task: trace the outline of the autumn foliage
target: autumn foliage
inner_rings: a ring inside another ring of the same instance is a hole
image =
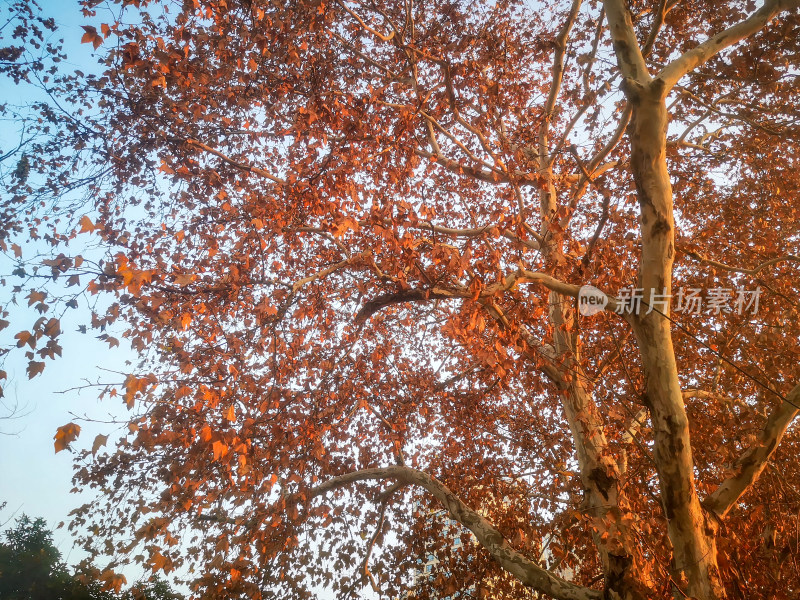
[[[343,599],[370,588],[383,597],[440,597],[461,591],[492,598],[637,599],[792,599],[799,595],[800,431],[791,425],[800,405],[798,272],[800,3],[794,0],[747,2],[606,0],[541,3],[518,1],[218,0],[87,2],[84,39],[105,61],[98,77],[53,71],[64,110],[33,124],[30,174],[17,173],[24,148],[3,165],[3,247],[18,262],[7,288],[41,315],[31,328],[12,322],[10,350],[28,353],[32,377],[61,352],[59,314],[70,303],[110,345],[130,344],[142,362],[107,393],[132,409],[127,435],[105,453],[102,440],[77,455],[76,484],[99,489],[104,500],[77,511],[74,523],[117,541],[94,550],[169,573],[189,569],[196,594],[208,598],[303,598],[327,588]],[[578,311],[579,288],[589,283],[611,297],[605,311],[589,317]],[[433,509],[443,509],[472,532],[472,542],[456,548]],[[19,242],[29,235],[54,250],[34,271]],[[430,552],[441,559],[426,584],[410,589],[410,572]],[[71,423],[56,433],[56,449],[82,445]],[[639,307],[624,311],[622,296],[640,288]],[[738,306],[736,297],[758,290],[758,305]],[[704,303],[694,312],[684,304],[689,289]]]

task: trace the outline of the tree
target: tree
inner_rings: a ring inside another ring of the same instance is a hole
[[[42,519],[32,520],[25,515],[17,520],[17,527],[5,533],[6,543],[0,546],[0,590],[2,597],[11,600],[28,600],[58,598],[68,585],[68,574],[61,560],[60,553],[54,545],[51,534]]]
[[[33,520],[24,515],[16,520],[16,526],[5,532],[6,543],[0,543],[0,593],[5,600],[133,600],[180,600],[180,596],[172,591],[163,580],[154,580],[120,594],[104,591],[102,583],[92,576],[98,572],[85,564],[77,574],[70,573],[52,539],[52,532],[47,529],[45,521],[39,518]]]
[[[307,597],[321,584],[348,598],[368,585],[389,597],[402,594],[418,551],[440,532],[413,504],[441,506],[474,534],[480,546],[453,552],[441,538],[442,570],[421,595],[493,581],[492,596],[562,598],[794,598],[800,588],[793,520],[799,508],[798,431],[790,427],[800,404],[797,302],[798,121],[800,21],[797,0],[768,0],[762,5],[699,1],[431,2],[196,0],[169,4],[125,1],[104,13],[96,0],[84,2],[87,16],[108,21],[85,29],[84,40],[102,51],[107,71],[88,85],[102,110],[81,133],[110,168],[91,181],[93,214],[68,213],[79,232],[99,236],[109,255],[93,266],[66,256],[51,260],[52,280],[68,274],[89,293],[116,297],[109,311],[92,315],[91,325],[102,330],[119,320],[143,362],[114,389],[135,412],[127,435],[111,454],[81,452],[76,482],[101,488],[107,501],[78,511],[76,522],[125,539],[109,551],[125,556],[141,546],[139,560],[166,573],[189,561],[197,567],[196,594],[206,597]],[[33,376],[45,366],[32,352],[58,336],[57,323],[44,319],[17,335],[18,347],[29,346]],[[544,539],[558,564],[575,572],[568,582],[539,560]],[[56,449],[68,446],[79,430],[71,423],[57,433]],[[19,286],[32,304],[45,304],[46,291]],[[606,305],[598,315],[579,302],[591,295]],[[34,209],[18,216],[24,223],[42,217]],[[61,163],[42,160],[38,176]],[[21,204],[36,187],[14,191]]]

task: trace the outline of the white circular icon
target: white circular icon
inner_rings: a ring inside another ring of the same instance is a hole
[[[593,286],[589,285],[585,285],[580,288],[578,295],[578,305],[580,314],[586,316],[591,316],[603,311],[608,303],[608,298],[604,292]]]

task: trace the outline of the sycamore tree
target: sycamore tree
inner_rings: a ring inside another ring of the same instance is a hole
[[[799,405],[800,322],[797,297],[800,124],[800,2],[675,0],[535,1],[214,0],[87,2],[84,42],[93,44],[104,63],[102,76],[73,79],[52,94],[65,107],[39,135],[60,140],[57,153],[43,142],[28,179],[6,168],[4,244],[48,228],[55,258],[6,280],[15,295],[44,314],[31,328],[9,327],[38,374],[59,337],[58,308],[107,297],[109,308],[86,315],[88,327],[120,326],[142,362],[107,392],[132,408],[127,434],[107,454],[94,448],[77,454],[76,485],[98,489],[103,500],[76,511],[74,525],[118,542],[86,547],[159,570],[189,572],[199,598],[301,598],[330,588],[336,596],[440,597],[463,593],[486,597],[582,599],[721,598],[796,598],[800,592],[797,513],[800,509],[800,432],[791,426]],[[451,527],[432,515],[442,509],[471,533],[470,542],[454,547]],[[59,208],[59,191],[72,180],[84,186],[84,202]],[[427,552],[441,561],[413,588],[410,573]],[[67,447],[80,430],[73,422],[56,433],[56,449]],[[73,256],[81,243],[104,247],[102,261]],[[81,293],[63,296],[64,279]]]

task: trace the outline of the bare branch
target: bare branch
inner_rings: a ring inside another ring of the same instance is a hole
[[[677,4],[678,0],[660,0],[660,4],[654,17],[654,21],[651,28],[649,35],[642,49],[643,56],[647,57],[651,53],[659,32],[664,22],[667,13]]]
[[[401,482],[396,482],[389,487],[386,491],[381,494],[381,500],[377,524],[374,531],[367,544],[365,555],[360,565],[360,569],[363,574],[369,581],[372,588],[376,593],[380,594],[380,589],[372,573],[369,568],[369,560],[376,542],[382,530],[385,519],[385,514],[390,500],[396,491],[402,488],[405,484]]]
[[[356,20],[364,30],[369,32],[381,40],[385,42],[391,41],[395,34],[394,30],[388,35],[382,33],[370,26],[354,11],[347,6],[345,2],[339,0],[338,4]]]
[[[622,139],[632,115],[632,104],[627,103],[616,129],[609,140],[588,163],[588,168],[583,169],[580,175],[566,215],[560,222],[561,228],[566,228],[576,208],[578,203],[590,181],[598,177],[607,171],[618,166],[618,161],[614,160],[604,164],[600,164],[614,149]]]
[[[435,287],[431,289],[412,289],[389,293],[382,294],[365,303],[355,316],[356,323],[362,323],[368,319],[377,312],[388,306],[413,302],[425,302],[429,300],[451,298],[465,297],[468,293],[464,290],[451,290],[439,287]]]
[[[296,293],[301,288],[308,283],[321,279],[346,266],[352,265],[357,261],[369,257],[372,253],[365,251],[326,268],[318,272],[303,278],[293,283],[292,288],[292,293]]]
[[[438,285],[425,289],[415,288],[382,294],[367,302],[359,311],[356,316],[356,322],[363,322],[384,307],[396,304],[412,302],[423,302],[436,299],[474,298],[479,301],[489,299],[498,294],[510,290],[522,283],[538,283],[549,289],[562,295],[574,298],[578,297],[580,286],[563,282],[545,273],[533,272],[521,268],[506,276],[502,282],[487,286],[476,296],[471,289],[463,285]],[[615,299],[609,296],[606,310],[616,310],[620,303]],[[333,270],[340,265],[334,265]]]
[[[522,269],[515,274],[515,283],[540,283],[545,287],[564,296],[577,298],[580,290],[580,286],[563,282],[543,273],[532,272]],[[612,297],[608,297],[608,303],[605,309],[613,311],[617,309],[619,305],[618,301]]]
[[[562,85],[567,40],[571,29],[574,24],[581,5],[581,0],[573,0],[570,12],[565,23],[560,30],[555,41],[556,50],[554,56],[552,70],[552,81],[548,97],[544,109],[544,117],[539,133],[539,156],[542,168],[546,168],[553,160],[549,155],[548,141],[550,121],[553,115],[555,105]]]
[[[471,166],[464,165],[458,161],[449,158],[440,153],[432,153],[415,147],[414,151],[417,155],[434,161],[443,167],[457,174],[465,174],[482,181],[492,183],[508,183],[511,179],[507,176],[497,171],[490,171]],[[527,177],[521,183],[532,184],[536,182],[535,178]]]
[[[537,363],[539,371],[555,384],[558,389],[563,390],[567,388],[567,384],[564,378],[563,367],[555,359],[555,353],[553,347],[538,340],[524,324],[518,324],[520,335],[530,349],[526,355]],[[478,300],[493,318],[504,327],[509,327],[510,323],[502,309],[490,299]]]
[[[605,358],[599,366],[596,374],[593,379],[597,380],[608,370],[621,355],[625,344],[629,338],[633,330],[628,330],[622,339],[615,345],[615,349]]]
[[[439,226],[426,222],[420,222],[413,227],[455,237],[463,237],[468,238],[479,237],[488,233],[491,233],[495,226],[491,225],[475,228],[469,228],[463,229]],[[525,246],[529,248],[538,250],[540,246],[539,242],[541,238],[534,232],[529,232],[537,239],[533,240],[523,239],[511,231],[503,230],[499,234],[514,242]]]

